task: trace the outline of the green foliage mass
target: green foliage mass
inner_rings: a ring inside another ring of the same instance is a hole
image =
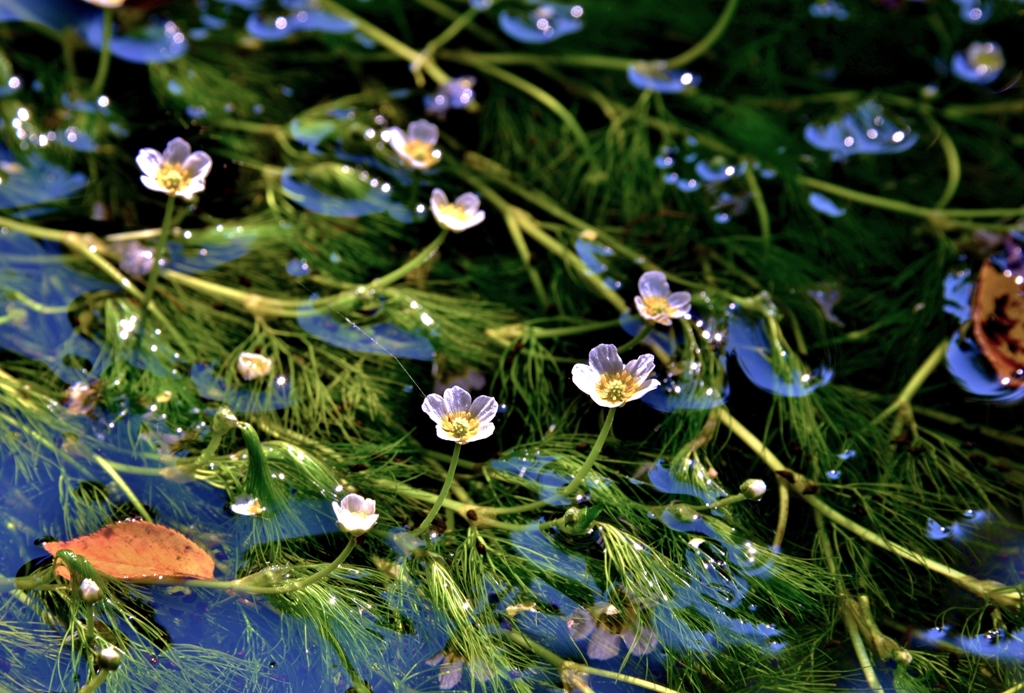
[[[0,466],[0,691],[627,691],[698,693],[860,691],[1021,691],[1020,530],[1024,469],[1016,398],[979,354],[970,372],[943,367],[947,347],[972,340],[970,316],[947,306],[954,281],[970,282],[990,255],[1023,232],[1019,3],[815,0],[680,2],[584,0],[580,6],[450,0],[131,3],[106,13],[116,37],[177,44],[175,59],[152,62],[95,52],[76,16],[103,25],[101,13],[73,0],[15,1],[0,13]],[[98,571],[87,556],[61,552],[70,582],[39,545],[138,517],[178,529],[215,559],[215,579],[126,581]],[[598,406],[569,377],[596,344],[618,345],[626,361],[651,353],[662,388],[617,410]],[[136,152],[179,136],[213,158],[205,189],[187,201],[147,190],[137,179]],[[458,385],[501,402],[494,434],[453,451],[420,407],[427,393]],[[632,303],[641,272],[662,272],[693,304],[667,326],[641,322]],[[803,136],[860,110],[875,115],[855,137],[890,137],[881,154],[851,153],[840,135],[830,156]],[[479,194],[487,220],[461,234],[438,227],[430,209],[431,189]],[[985,87],[948,74],[950,61],[973,42],[1000,40],[1003,73]],[[391,129],[427,116],[441,128],[432,167],[410,168]],[[353,493],[376,500],[377,524],[358,538],[338,526],[331,503]],[[99,672],[104,645],[121,650],[117,671]],[[471,88],[465,104],[424,114],[439,94],[457,100]],[[78,585],[96,579],[102,599],[88,604]],[[268,366],[256,376],[238,365],[253,353]],[[740,490],[746,479],[764,480],[764,496]],[[514,41],[514,18],[535,42]],[[634,86],[636,70],[652,72],[654,82]],[[581,11],[582,31],[560,33]],[[979,381],[1003,397],[980,397]]]

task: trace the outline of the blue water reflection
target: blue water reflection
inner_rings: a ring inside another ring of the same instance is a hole
[[[959,332],[954,332],[947,349],[945,359],[947,370],[959,386],[964,390],[984,400],[1000,404],[1012,404],[1024,400],[1024,388],[1014,388],[1005,386],[984,356],[973,338],[960,336]]]
[[[280,182],[285,196],[311,212],[341,218],[355,218],[385,211],[393,218],[400,222],[409,223],[413,220],[412,213],[403,205],[394,201],[385,193],[367,186],[363,198],[345,198],[322,192],[310,184],[297,181],[294,177],[294,170],[289,165],[282,173]]]
[[[319,298],[319,294],[314,293],[301,309],[296,320],[302,328],[325,343],[350,351],[380,355],[390,354],[396,357],[422,361],[432,361],[435,354],[434,346],[426,337],[412,333],[389,323],[380,323],[356,327],[350,324],[341,324],[329,313],[314,313],[312,303]]]
[[[854,111],[824,125],[809,123],[804,127],[803,136],[806,142],[816,149],[830,153],[833,160],[841,161],[855,154],[873,155],[902,153],[912,148],[919,141],[919,135],[908,128],[900,127],[889,118],[877,102],[867,101],[858,106]]]
[[[100,350],[98,345],[77,333],[69,317],[67,308],[72,301],[85,293],[102,290],[117,291],[118,286],[77,272],[67,266],[66,258],[54,249],[24,235],[4,231],[0,232],[0,314],[7,319],[0,321],[0,348],[43,363],[66,384],[85,379],[88,373],[65,362],[68,356],[82,358],[91,365],[98,359]],[[30,300],[34,305],[19,300],[19,294]]]
[[[215,368],[201,363],[195,363],[191,369],[190,376],[199,393],[203,398],[221,402],[237,413],[256,413],[283,409],[291,406],[294,402],[290,383],[283,375],[270,382],[262,391],[254,386],[246,387],[233,387],[227,384],[225,379],[216,375]]]
[[[503,9],[498,15],[498,24],[501,31],[511,38],[523,44],[540,44],[549,43],[565,36],[582,31],[584,24],[580,18],[583,14],[582,6],[532,0],[531,4],[536,5],[534,9]]]
[[[68,171],[59,165],[51,163],[35,152],[28,154],[24,164],[18,161],[12,153],[2,143],[0,145],[0,209],[11,209],[54,202],[68,198],[83,190],[88,182],[88,178],[84,173]]]
[[[733,314],[729,324],[729,347],[747,378],[760,389],[775,395],[790,397],[804,397],[831,382],[835,372],[830,367],[820,366],[809,370],[791,363],[792,359],[787,353],[773,354],[763,322],[756,322],[744,316]],[[781,368],[784,372],[777,372]]]

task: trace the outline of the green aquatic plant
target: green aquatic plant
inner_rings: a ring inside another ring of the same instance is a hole
[[[10,0],[0,11],[0,512],[0,691],[629,690],[687,693],[944,690],[1007,693],[1024,690],[1020,545],[1023,438],[1013,405],[1023,397],[1019,289],[1024,273],[1019,57],[992,40],[1022,28],[1013,4],[880,2],[620,3],[293,0],[170,2],[154,8],[108,0]],[[136,551],[137,571],[104,574],[100,557],[52,545],[135,519],[172,529],[213,564],[213,575],[147,573],[172,550]]]

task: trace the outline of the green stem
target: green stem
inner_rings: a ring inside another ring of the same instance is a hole
[[[829,572],[835,577],[839,585],[840,610],[854,650],[867,684],[874,693],[885,693],[875,671],[861,635],[857,622],[851,610],[853,606],[851,599],[847,592],[837,564],[821,513],[815,511],[815,520],[817,528],[818,538]]]
[[[770,216],[764,196],[752,166],[748,164],[744,176],[749,189],[756,211],[761,234],[766,250],[771,243],[771,229]]]
[[[110,46],[113,28],[113,9],[108,8],[103,10],[103,35],[98,67],[90,91],[91,100],[95,101],[101,95],[106,84],[111,62],[111,57]]]
[[[949,338],[943,340],[936,346],[925,360],[914,373],[894,401],[872,420],[871,424],[876,425],[898,410],[902,406],[909,403],[930,376],[942,362],[949,345]]]
[[[294,317],[319,313],[325,310],[342,310],[358,304],[361,295],[369,289],[380,290],[398,282],[433,256],[449,235],[449,229],[443,228],[438,236],[413,258],[394,270],[363,285],[363,291],[358,293],[356,289],[342,292],[313,301],[308,310],[301,310],[308,303],[307,299],[276,299],[264,295],[238,290],[196,277],[166,269],[163,276],[177,283],[214,298],[237,305],[251,314],[269,317]]]
[[[858,191],[828,182],[804,176],[798,176],[795,181],[801,185],[863,204],[886,210],[919,217],[934,219],[969,219],[991,217],[1015,217],[1024,213],[1024,207],[976,209],[935,209]]]
[[[621,322],[617,319],[594,322],[583,325],[579,325],[553,328],[529,328],[532,335],[539,339],[547,339],[564,337],[590,333],[619,327]]]
[[[525,239],[521,226],[513,213],[505,212],[504,219],[511,239],[518,253],[532,285],[541,307],[546,310],[551,304],[537,268],[531,264],[531,253]]]
[[[692,62],[705,53],[717,42],[728,26],[738,6],[738,0],[728,0],[721,14],[709,31],[701,40],[682,53],[667,61],[669,69],[678,69]]]
[[[605,420],[597,439],[580,469],[579,469],[571,482],[560,490],[561,495],[570,498],[574,497],[590,471],[594,465],[602,449],[612,428],[612,424],[617,408],[610,408],[607,413]]]
[[[575,671],[634,685],[658,693],[684,693],[679,689],[673,689],[636,677],[583,665],[562,658],[552,651],[542,646],[518,632],[506,632],[506,637],[514,643],[532,651],[560,671],[565,670]]]
[[[142,503],[122,477],[113,467],[108,460],[97,454],[93,454],[92,458],[108,475],[129,499],[135,509],[143,519],[149,522],[153,522],[152,518]]]
[[[962,174],[962,167],[960,157],[955,143],[942,125],[928,113],[922,113],[922,118],[937,135],[939,144],[946,159],[947,175],[947,181],[942,194],[935,204],[936,209],[946,208],[952,200],[956,193],[960,183]]]
[[[778,484],[778,490],[779,506],[777,524],[772,544],[772,549],[776,552],[780,550],[784,538],[789,516],[790,498],[790,494],[788,486],[784,484]]]
[[[832,508],[817,495],[809,494],[798,494],[805,502],[829,520],[854,535],[899,557],[946,577],[965,590],[981,598],[1009,608],[1019,608],[1022,594],[1016,589],[991,580],[980,580],[896,543],[856,523]],[[760,439],[722,408],[713,413],[724,426],[728,428],[775,473],[793,474]]]
[[[441,490],[434,504],[422,522],[415,530],[410,533],[414,536],[419,536],[425,533],[440,510],[448,496],[455,474],[458,464],[462,444],[456,443],[454,447],[449,467]]]
[[[111,672],[107,670],[103,670],[89,680],[79,691],[79,693],[95,693],[107,678]]]
[[[644,326],[638,334],[624,344],[618,347],[617,350],[620,353],[625,353],[641,343],[654,329],[654,323],[650,322],[646,322]]]
[[[187,580],[182,584],[191,587],[232,590],[256,594],[283,594],[303,589],[327,577],[347,559],[356,545],[356,537],[350,537],[349,541],[338,557],[324,568],[309,576],[272,587],[265,587],[246,583],[252,576],[229,581],[201,580]]]
[[[91,647],[95,636],[95,608],[93,604],[89,604],[86,616],[87,625],[86,634],[86,642],[87,646]]]
[[[409,70],[414,76],[414,80],[422,89],[423,81],[421,72],[426,61],[433,58],[437,50],[446,45],[467,27],[471,24],[479,13],[476,9],[470,7],[456,18],[441,34],[426,43],[424,47],[413,61],[409,64]]]
[[[160,261],[171,232],[175,200],[175,194],[167,195],[167,200],[161,229],[161,233],[154,251],[153,264],[147,278],[145,292],[143,300],[143,309],[146,310],[153,298],[160,271]]]
[[[357,30],[375,41],[385,49],[411,63],[415,62],[420,53],[410,46],[333,0],[322,0],[323,7],[333,13],[355,24]],[[423,71],[440,87],[451,81],[451,77],[439,67],[433,58],[428,58],[423,65]]]
[[[748,499],[744,494],[735,494],[720,499],[704,507],[697,507],[698,510],[704,511],[708,511],[747,501]]]

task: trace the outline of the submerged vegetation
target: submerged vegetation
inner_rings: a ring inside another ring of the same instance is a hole
[[[0,691],[655,691],[659,693],[1024,691],[1021,539],[1024,437],[1015,405],[1024,395],[1024,246],[1021,5],[1009,0],[707,2],[483,0],[4,0],[0,19]]]

